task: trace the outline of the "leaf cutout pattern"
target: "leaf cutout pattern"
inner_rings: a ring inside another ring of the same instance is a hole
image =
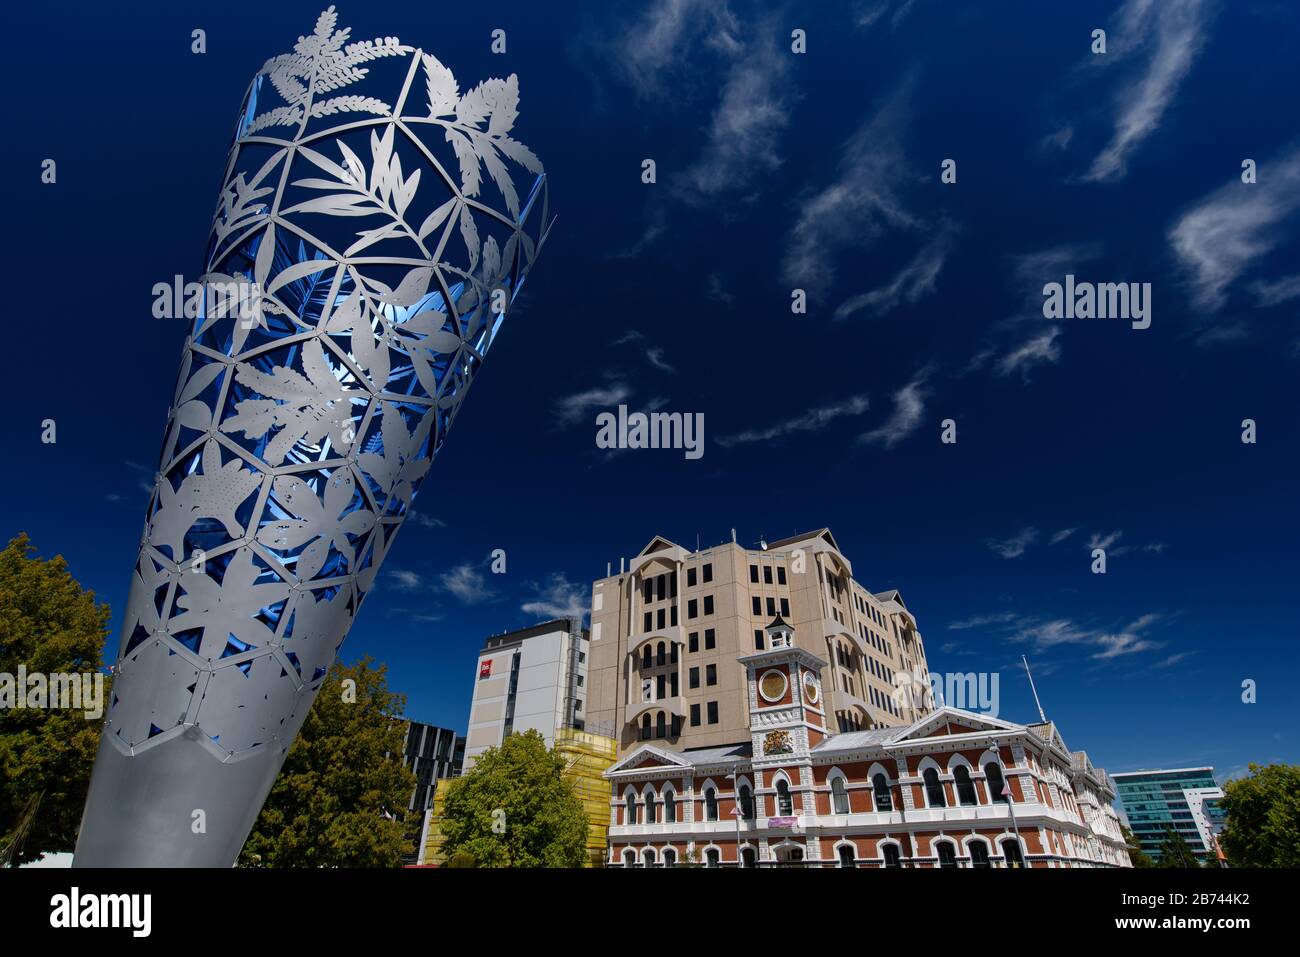
[[[216,202],[203,267],[210,281],[254,283],[259,309],[252,322],[200,312],[183,352],[123,626],[119,664],[132,640],[156,642],[153,652],[180,665],[138,670],[166,688],[127,682],[113,712],[121,727],[149,729],[155,705],[202,730],[195,740],[225,762],[270,745],[284,752],[378,573],[487,351],[485,304],[498,287],[512,298],[550,227],[546,180],[538,157],[514,137],[521,102],[515,75],[463,87],[442,59],[390,36],[354,41],[330,6],[288,52],[267,60],[249,88]],[[136,754],[170,735],[124,740],[113,733],[112,745]],[[277,710],[250,723],[245,706]],[[205,554],[182,554],[201,541]]]

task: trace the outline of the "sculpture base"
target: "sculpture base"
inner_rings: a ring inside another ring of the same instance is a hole
[[[201,730],[192,725],[184,734],[128,757],[110,742],[107,732],[102,736],[75,852],[73,867],[232,867],[284,762],[280,748],[265,748],[237,762],[222,763],[200,741]]]

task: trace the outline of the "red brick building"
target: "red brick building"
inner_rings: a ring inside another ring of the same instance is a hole
[[[731,745],[675,751],[649,743],[638,747],[605,772],[612,783],[609,863],[614,866],[677,866],[696,862],[704,866],[1031,867],[1129,866],[1109,778],[1081,753],[1070,753],[1052,722],[1026,726],[945,706],[908,726],[836,733],[829,731],[820,676],[827,662],[793,643],[790,627],[778,618],[768,628],[768,649],[738,659],[747,668],[751,739]]]

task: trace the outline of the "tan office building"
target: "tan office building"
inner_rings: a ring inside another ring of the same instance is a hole
[[[643,741],[658,741],[674,751],[731,744],[749,738],[749,708],[745,666],[737,659],[766,649],[766,627],[777,617],[792,626],[796,644],[827,662],[820,677],[828,693],[830,731],[851,731],[910,725],[934,707],[930,699],[896,694],[895,674],[927,671],[926,653],[916,621],[896,590],[873,593],[854,580],[851,562],[844,556],[828,528],[767,544],[765,549],[746,549],[733,542],[694,552],[658,536],[617,573],[593,583],[587,710],[589,720],[614,729],[620,756]]]

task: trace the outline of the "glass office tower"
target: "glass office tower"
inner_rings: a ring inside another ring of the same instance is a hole
[[[1143,851],[1157,861],[1161,858],[1160,849],[1168,831],[1172,829],[1184,838],[1192,850],[1202,862],[1215,857],[1214,836],[1222,827],[1222,817],[1215,802],[1224,795],[1215,780],[1213,767],[1139,771],[1112,774],[1130,829],[1140,841]]]

